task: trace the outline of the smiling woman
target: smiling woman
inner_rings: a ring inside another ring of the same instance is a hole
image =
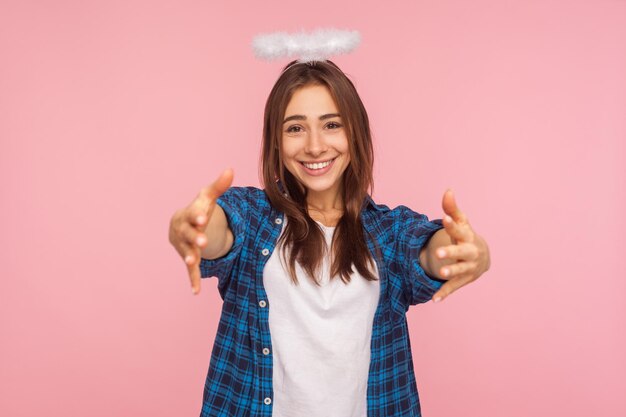
[[[290,250],[288,265],[289,275],[295,284],[298,280],[295,270],[296,260],[311,279],[316,280],[325,248],[324,235],[315,222],[336,227],[331,248],[331,277],[340,276],[344,282],[349,282],[354,268],[367,280],[376,280],[370,269],[373,265],[365,240],[360,214],[369,189],[373,188],[373,150],[367,112],[353,84],[335,64],[328,60],[305,65],[294,61],[287,65],[269,95],[265,109],[264,142],[262,163],[267,195],[273,205],[286,214],[289,221],[280,243],[291,242],[283,247],[283,254]],[[278,189],[278,184],[284,185],[284,190]]]
[[[450,192],[445,194],[443,207],[451,219],[430,221],[427,217],[402,205],[394,209],[375,203],[370,195],[374,157],[368,115],[352,82],[333,62],[326,60],[311,62],[291,62],[284,69],[270,93],[265,106],[261,166],[264,188],[230,186],[233,178],[229,169],[214,184],[204,189],[190,205],[173,216],[169,237],[188,265],[194,291],[199,291],[199,277],[218,276],[218,287],[224,303],[206,382],[201,416],[251,416],[283,417],[314,416],[342,417],[391,416],[420,416],[420,404],[414,375],[406,318],[409,306],[440,298],[479,277],[489,266],[487,245],[472,231],[463,213],[458,210]]]

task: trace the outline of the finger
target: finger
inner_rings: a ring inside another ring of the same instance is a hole
[[[476,279],[472,274],[466,274],[452,279],[448,281],[433,295],[432,299],[434,302],[438,302],[442,301],[454,292],[460,288],[470,283]]]
[[[198,294],[200,291],[200,282],[201,280],[199,267],[200,261],[200,250],[199,248],[188,245],[188,249],[187,254],[185,258],[185,262],[187,266],[190,282],[192,289],[192,294]]]
[[[463,212],[459,209],[452,189],[448,189],[444,194],[442,203],[442,207],[445,213],[452,217],[455,222],[462,224],[468,223],[467,218]]]
[[[194,247],[184,242],[179,242],[175,248],[183,260],[187,267],[188,267],[197,261],[197,257],[194,252]]]
[[[220,175],[206,190],[206,195],[209,199],[214,201],[226,191],[231,186],[234,176],[234,172],[232,168],[228,168],[220,174]]]
[[[184,242],[180,242],[178,250],[180,255],[187,267],[193,264],[196,260],[196,256],[194,252],[194,248],[193,245],[188,244]]]
[[[227,170],[223,171],[217,179],[209,186],[202,188],[197,198],[192,203],[190,206],[192,209],[190,221],[199,227],[206,225],[207,221],[211,216],[217,200],[232,184],[234,173],[232,169],[228,168]]]
[[[477,259],[479,255],[478,247],[473,243],[460,243],[455,245],[451,245],[445,246],[439,248],[436,253],[438,259],[465,260],[469,261],[473,261]]]
[[[180,227],[180,231],[182,239],[187,244],[192,246],[196,246],[200,248],[204,248],[207,244],[207,239],[205,234],[197,229],[191,225],[187,223],[183,223]]]
[[[440,269],[440,275],[447,279],[452,279],[467,273],[475,273],[478,266],[476,262],[456,262],[458,263],[451,264],[444,266]]]
[[[450,216],[446,215],[442,220],[445,229],[449,236],[458,241],[467,242],[473,242],[474,238],[474,233],[469,224],[460,224],[453,220]]]
[[[209,202],[205,197],[204,199],[208,201],[202,202],[200,198],[192,204],[187,210],[185,214],[185,219],[187,223],[200,230],[207,225],[208,215],[207,216]]]

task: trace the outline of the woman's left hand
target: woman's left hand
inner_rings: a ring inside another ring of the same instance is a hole
[[[433,301],[437,302],[442,300],[458,289],[474,281],[490,268],[490,256],[488,246],[484,239],[477,235],[471,227],[467,218],[464,213],[460,211],[456,203],[452,190],[448,190],[444,193],[442,205],[443,209],[446,214],[443,219],[444,230],[452,243],[433,247],[429,257],[432,270],[437,271],[439,276],[447,281],[433,296]]]

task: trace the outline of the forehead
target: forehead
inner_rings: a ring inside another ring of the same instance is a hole
[[[338,113],[338,108],[332,97],[328,88],[323,85],[308,85],[296,90],[287,106],[285,113],[287,117],[291,115],[298,114],[307,115],[305,114],[318,115],[316,114]]]

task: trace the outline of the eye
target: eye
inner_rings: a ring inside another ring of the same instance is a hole
[[[287,132],[292,133],[297,133],[301,132],[302,128],[300,126],[296,125],[291,125],[287,130]]]
[[[331,128],[333,129],[337,129],[341,127],[341,124],[340,124],[336,122],[329,122],[326,126]]]

